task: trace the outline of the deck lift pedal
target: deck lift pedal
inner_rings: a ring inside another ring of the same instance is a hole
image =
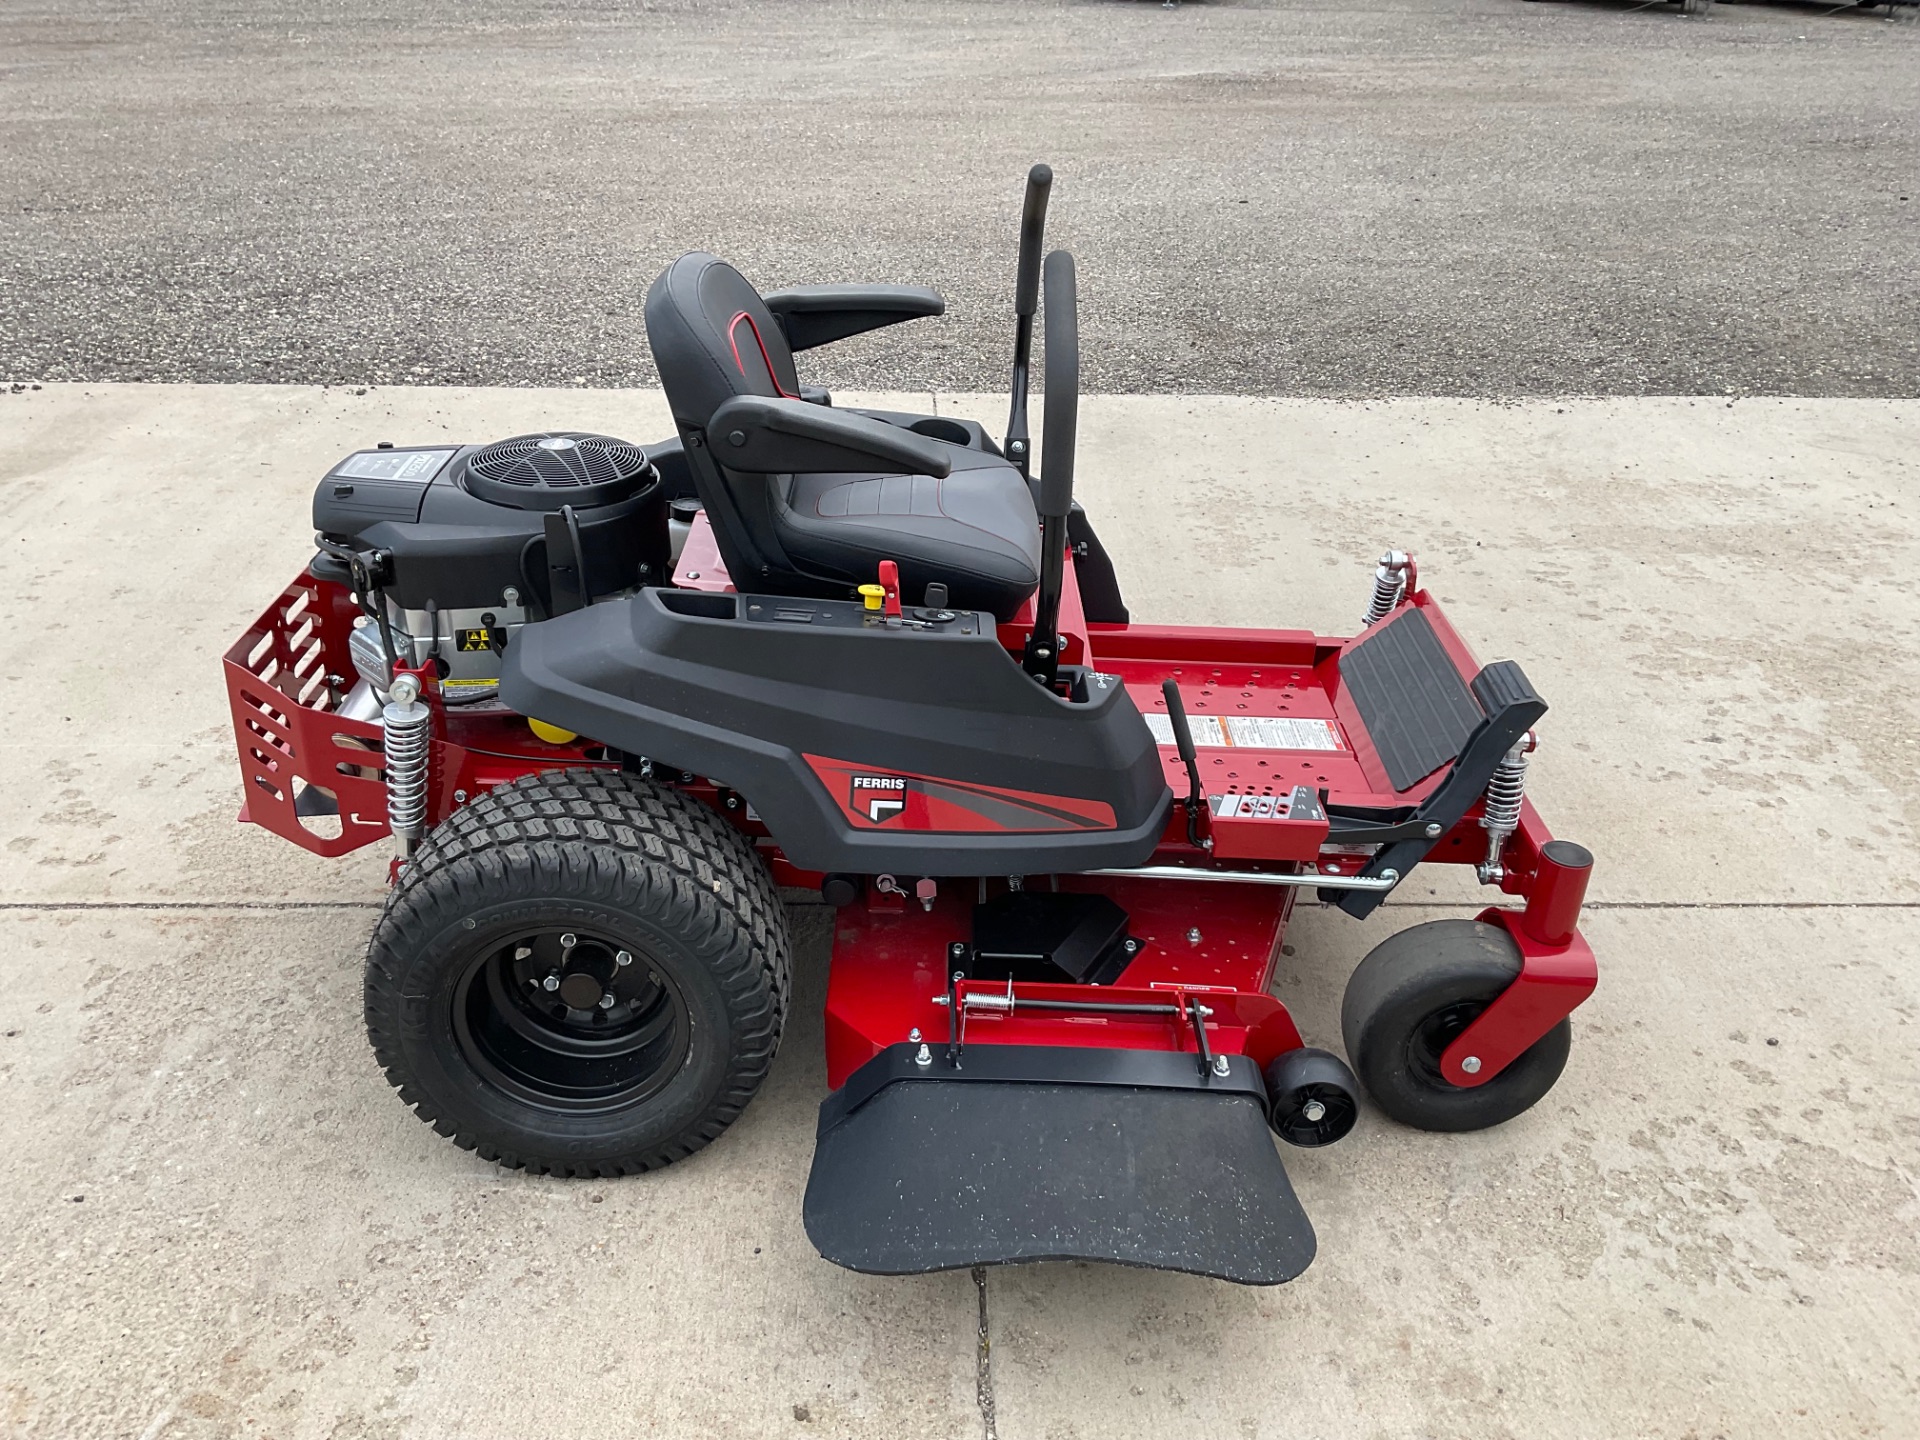
[[[822,285],[763,294],[711,254],[676,260],[648,293],[646,323],[677,433],[647,448],[579,431],[355,452],[328,472],[313,500],[319,553],[225,657],[248,819],[323,855],[395,836],[391,894],[366,955],[366,1017],[375,1055],[407,1104],[455,1142],[503,1164],[559,1175],[619,1176],[680,1160],[719,1136],[765,1078],[787,1016],[793,962],[779,886],[812,891],[836,907],[824,1016],[827,1083],[803,1219],[820,1253],[845,1267],[888,1274],[1038,1259],[1101,1259],[1271,1285],[1305,1269],[1316,1241],[1272,1141],[1325,1146],[1353,1129],[1365,1094],[1391,1120],[1435,1130],[1484,1129],[1534,1106],[1566,1063],[1570,1014],[1595,985],[1594,959],[1576,927],[1592,856],[1549,832],[1523,791],[1544,703],[1514,662],[1478,665],[1402,551],[1385,554],[1359,634],[1135,624],[1073,483],[1079,408],[1074,261],[1042,247],[1051,172],[1029,175],[1019,243],[1011,416],[1002,439],[951,417],[838,408],[798,378],[795,353],[945,308],[932,290]],[[1290,917],[1301,895],[1365,918],[1422,862],[1465,865],[1512,904],[1399,930],[1358,965],[1342,1003],[1345,1059],[1306,1045],[1273,985]],[[1047,402],[1036,469],[1025,400],[1038,316]]]

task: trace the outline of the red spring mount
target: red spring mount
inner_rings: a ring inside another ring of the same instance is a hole
[[[1440,1062],[1443,1076],[1452,1084],[1469,1089],[1494,1078],[1583,1002],[1597,985],[1597,965],[1591,948],[1576,928],[1594,860],[1590,851],[1574,842],[1556,839],[1541,846],[1524,910],[1489,908],[1476,918],[1507,930],[1522,954],[1520,975],[1445,1049]]]

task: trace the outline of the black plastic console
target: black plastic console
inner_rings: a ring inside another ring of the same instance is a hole
[[[891,625],[847,602],[653,589],[525,627],[504,657],[501,698],[517,711],[668,766],[712,779],[744,794],[793,864],[823,871],[925,875],[1034,874],[1143,863],[1159,841],[1171,801],[1154,740],[1121,684],[1090,684],[1082,701],[1063,700],[1030,679],[997,640],[991,619],[968,612],[910,612]]]

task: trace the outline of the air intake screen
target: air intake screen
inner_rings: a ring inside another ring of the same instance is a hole
[[[489,445],[469,456],[464,467],[465,486],[471,493],[490,502],[523,510],[556,511],[566,504],[579,509],[612,504],[629,497],[654,477],[652,468],[641,448],[610,437],[574,432],[558,432],[515,437]]]

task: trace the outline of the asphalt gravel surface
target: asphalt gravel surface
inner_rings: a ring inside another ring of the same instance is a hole
[[[27,380],[626,385],[653,381],[641,314],[646,285],[678,252],[714,249],[764,287],[835,279],[935,283],[949,315],[810,355],[806,377],[839,386],[989,390],[1005,384],[1015,213],[1025,167],[1044,158],[1058,171],[1051,236],[1080,258],[1086,387],[1100,391],[1504,396],[1573,393],[1920,394],[1915,222],[1920,206],[1920,25],[1797,3],[1721,6],[1702,18],[1596,0],[1156,4],[1149,0],[888,0],[419,3],[396,15],[362,3],[4,4],[0,30],[0,378]]]

